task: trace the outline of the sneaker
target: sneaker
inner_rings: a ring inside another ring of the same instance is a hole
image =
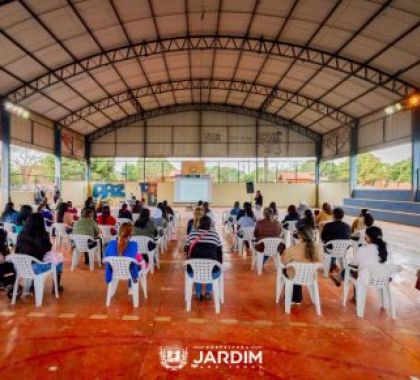
[[[341,285],[341,279],[340,279],[333,275],[330,276],[331,279],[337,287],[340,287]]]

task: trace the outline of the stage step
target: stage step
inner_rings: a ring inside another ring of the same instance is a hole
[[[346,206],[357,207],[360,209],[364,208],[373,209],[377,209],[389,211],[401,212],[415,214],[420,214],[420,202],[398,201],[381,200],[377,199],[375,200],[371,199],[355,198],[345,198],[342,203]]]
[[[381,209],[368,208],[376,220],[396,223],[413,226],[420,227],[420,214],[410,213],[397,211],[393,211]],[[361,207],[355,206],[343,205],[342,207],[346,215],[351,215],[355,216],[359,215]]]
[[[398,190],[376,189],[355,189],[352,193],[352,197],[358,199],[369,199],[373,200],[394,201],[398,202],[401,201],[412,201],[412,192],[409,190]]]

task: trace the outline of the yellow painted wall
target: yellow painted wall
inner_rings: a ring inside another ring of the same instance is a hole
[[[319,200],[320,204],[327,202],[333,205],[342,205],[344,199],[349,197],[349,182],[342,182],[340,183],[321,183],[319,187]]]

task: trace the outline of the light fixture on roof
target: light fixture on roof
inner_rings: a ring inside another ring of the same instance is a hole
[[[30,115],[29,111],[23,108],[8,101],[7,100],[4,104],[4,106],[5,110],[16,115],[25,119],[28,119]]]
[[[393,106],[389,106],[385,108],[385,113],[388,115],[392,115],[395,111],[394,107]]]
[[[412,94],[408,99],[408,105],[411,107],[416,107],[420,105],[420,95],[418,94]]]
[[[402,107],[401,103],[396,103],[394,106],[395,110],[398,111],[402,110],[403,107]]]

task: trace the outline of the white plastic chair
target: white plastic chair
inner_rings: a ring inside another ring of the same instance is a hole
[[[317,314],[321,316],[321,305],[319,291],[317,270],[322,267],[322,264],[316,263],[290,263],[283,267],[281,266],[277,268],[276,293],[276,303],[278,303],[282,292],[283,287],[285,287],[285,313],[290,314],[293,290],[293,285],[307,286],[312,301],[315,305]],[[284,274],[283,269],[287,269],[290,268],[294,268],[294,277],[290,279]]]
[[[280,265],[281,267],[280,257],[278,253],[278,247],[281,243],[285,244],[283,240],[279,238],[264,238],[254,244],[252,248],[252,258],[251,269],[254,269],[254,264],[256,267],[258,275],[262,275],[263,266],[264,262],[264,256],[273,257],[277,269]],[[255,245],[262,244],[260,243],[264,243],[264,252],[259,252],[255,249]]]
[[[178,227],[180,224],[181,219],[181,215],[179,211],[174,211],[174,216],[175,216],[174,220],[175,224],[175,227]]]
[[[350,286],[350,282],[354,283],[356,287],[357,316],[361,318],[364,317],[367,289],[370,287],[377,289],[381,302],[381,306],[391,312],[392,319],[396,319],[396,312],[394,303],[392,298],[391,285],[392,278],[403,268],[399,265],[393,264],[379,264],[355,269],[347,266],[345,272],[343,299],[343,305],[345,307]],[[357,280],[350,276],[350,271],[355,271],[359,273]],[[364,282],[362,274],[365,270],[368,277],[368,283]]]
[[[251,247],[253,238],[254,238],[254,227],[243,227],[239,230],[243,232],[243,236],[241,238],[237,233],[236,238],[236,251],[243,256],[243,259],[246,259],[246,247],[245,242],[247,241],[248,242],[250,247]]]
[[[120,280],[124,280],[131,281],[131,287],[129,293],[132,297],[134,309],[139,307],[139,289],[140,275],[139,277],[139,281],[134,282],[131,277],[130,268],[131,264],[139,265],[138,263],[134,258],[126,257],[105,257],[103,261],[104,263],[108,263],[112,269],[112,279],[107,288],[106,302],[106,306],[109,307],[112,298],[115,294]]]
[[[13,263],[16,273],[16,279],[14,284],[13,293],[11,304],[15,305],[16,301],[18,288],[20,279],[30,282],[34,281],[35,305],[38,307],[42,306],[45,281],[48,275],[51,275],[53,280],[54,286],[55,297],[59,298],[57,278],[56,266],[51,262],[51,269],[39,274],[35,274],[32,265],[33,263],[42,264],[47,264],[31,256],[24,254],[12,254],[7,257],[7,261]]]
[[[71,268],[72,272],[78,263],[80,254],[86,252],[88,253],[89,259],[89,263],[90,271],[94,271],[94,263],[95,255],[98,262],[99,267],[101,267],[101,259],[100,255],[99,246],[100,242],[98,241],[97,247],[89,248],[88,246],[88,242],[94,240],[91,236],[87,235],[77,235],[73,234],[69,236],[73,242],[75,246],[73,249]]]
[[[63,223],[55,223],[52,225],[52,229],[54,229],[55,233],[55,249],[58,250],[61,245],[63,241],[68,241],[68,236],[69,236],[66,230],[67,225]]]
[[[224,303],[224,284],[223,267],[218,261],[205,259],[192,259],[184,261],[183,265],[185,270],[185,280],[184,285],[186,308],[187,311],[191,311],[193,288],[194,283],[208,284],[212,284],[215,309],[215,313],[220,313],[220,307],[221,303]],[[213,270],[214,266],[220,270],[220,276],[213,280]],[[192,278],[187,271],[187,266],[190,265],[192,270]]]
[[[348,262],[347,257],[348,250],[353,246],[353,241],[349,239],[350,240],[340,239],[332,240],[324,244],[325,249],[324,260],[324,277],[328,277],[330,267],[332,258],[336,258],[339,262],[342,269],[346,268]]]
[[[7,233],[7,235],[8,239],[13,246],[16,246],[17,238],[18,234],[17,233],[13,231],[15,229],[16,225],[12,223],[3,222],[3,228]]]
[[[149,264],[150,272],[154,274],[154,266],[156,265],[158,269],[160,269],[160,265],[159,254],[157,251],[157,247],[152,250],[149,250],[148,245],[149,241],[155,243],[154,239],[150,238],[151,237],[143,236],[136,235],[131,237],[131,241],[135,241],[137,244],[138,248],[138,252],[143,254],[147,254],[149,259]]]
[[[115,228],[114,226],[104,225],[98,225],[101,235],[102,236],[104,245],[108,243],[110,241],[116,237],[113,235],[112,234],[112,229],[116,229]]]
[[[133,221],[127,218],[117,218],[117,225],[120,226],[124,223],[134,224],[133,223]]]

